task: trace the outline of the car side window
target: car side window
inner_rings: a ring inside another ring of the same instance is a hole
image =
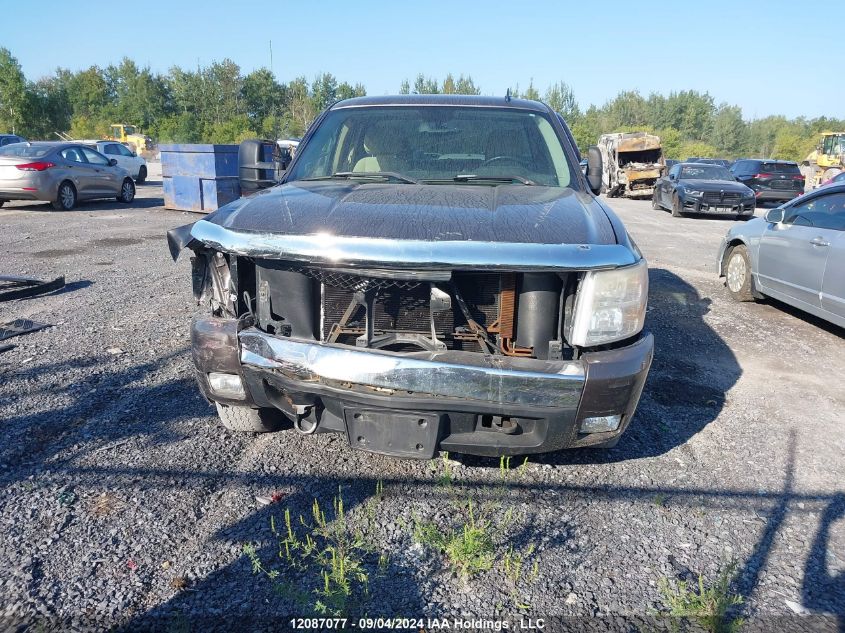
[[[799,226],[805,226],[817,228],[845,231],[845,191],[830,194],[817,196],[786,209],[786,216],[783,222]]]
[[[676,180],[678,176],[680,171],[680,164],[678,164],[673,166],[670,170],[669,175],[674,177]]]
[[[109,159],[108,159],[100,153],[90,149],[91,148],[82,148],[82,152],[83,151],[89,163],[96,165],[105,166],[109,165]]]
[[[115,155],[119,154],[118,146],[115,144],[109,144],[104,146],[104,151],[102,152],[106,155]]]
[[[131,151],[122,144],[117,144],[114,146],[117,154],[127,157],[132,157],[133,155]]]
[[[72,148],[67,148],[61,151],[60,155],[67,160],[72,162],[84,164],[87,162],[83,156],[79,148],[71,147]]]

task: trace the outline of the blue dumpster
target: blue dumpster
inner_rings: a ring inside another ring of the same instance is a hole
[[[238,145],[186,144],[164,144],[160,146],[165,208],[208,213],[240,197],[240,190],[238,178]]]

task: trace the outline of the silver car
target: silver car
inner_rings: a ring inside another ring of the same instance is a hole
[[[135,186],[128,171],[118,166],[116,161],[110,160],[95,150],[77,143],[55,142],[30,142],[10,144],[0,148],[0,207],[8,200],[39,200],[51,203],[56,210],[69,210],[75,207],[78,201],[101,198],[115,198],[122,203],[131,203],[135,195]]]
[[[748,301],[768,295],[845,328],[845,184],[833,184],[806,194],[767,212],[764,218],[756,218],[746,223],[733,226],[724,239],[718,257],[719,276],[725,278],[729,294],[738,301]]]

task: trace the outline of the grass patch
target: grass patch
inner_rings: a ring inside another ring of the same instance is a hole
[[[466,521],[456,528],[441,529],[433,522],[422,523],[415,528],[414,535],[416,541],[444,554],[450,565],[454,567],[462,578],[468,579],[484,571],[491,569],[495,560],[495,548],[492,536],[492,527],[489,521],[475,516],[472,501],[468,501]]]
[[[744,603],[743,597],[732,592],[731,587],[738,564],[733,561],[718,573],[716,580],[712,583],[705,583],[703,576],[699,575],[697,582],[687,582],[683,581],[671,582],[665,578],[660,579],[659,588],[663,602],[670,616],[695,621],[701,628],[712,633],[734,633],[742,627],[744,620],[740,617],[732,615],[732,611]]]
[[[275,517],[271,517],[271,531],[277,540],[278,548],[277,556],[268,564],[262,561],[253,545],[246,544],[242,550],[251,562],[253,573],[262,575],[271,581],[278,592],[312,614],[338,616],[353,613],[369,598],[369,575],[366,564],[371,556],[373,565],[383,572],[390,561],[385,552],[378,556],[362,532],[354,527],[347,517],[341,492],[333,498],[330,516],[321,506],[318,500],[314,499],[309,518],[299,515],[298,520],[294,519],[289,508],[284,513],[283,526],[277,526]],[[378,482],[375,496],[379,500],[383,494],[383,485]]]

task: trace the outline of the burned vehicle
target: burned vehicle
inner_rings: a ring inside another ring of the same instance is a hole
[[[196,299],[211,308],[192,323],[192,350],[199,386],[228,428],[265,432],[287,424],[302,433],[333,432],[345,434],[352,447],[402,457],[430,458],[439,450],[485,455],[528,454],[572,447],[613,445],[632,419],[651,362],[654,338],[643,330],[648,284],[647,264],[616,215],[594,196],[600,185],[601,156],[593,147],[586,179],[561,120],[544,104],[508,98],[412,95],[400,97],[363,97],[339,102],[317,117],[278,184],[226,205],[194,224],[171,230],[167,236],[174,259],[184,247],[193,251],[193,288]],[[258,161],[253,181],[267,180]]]
[[[609,198],[621,196],[632,198],[652,196],[656,181],[663,175],[665,166],[660,137],[642,132],[605,134],[600,137],[598,146],[602,155],[604,170],[602,178],[603,189]]]

